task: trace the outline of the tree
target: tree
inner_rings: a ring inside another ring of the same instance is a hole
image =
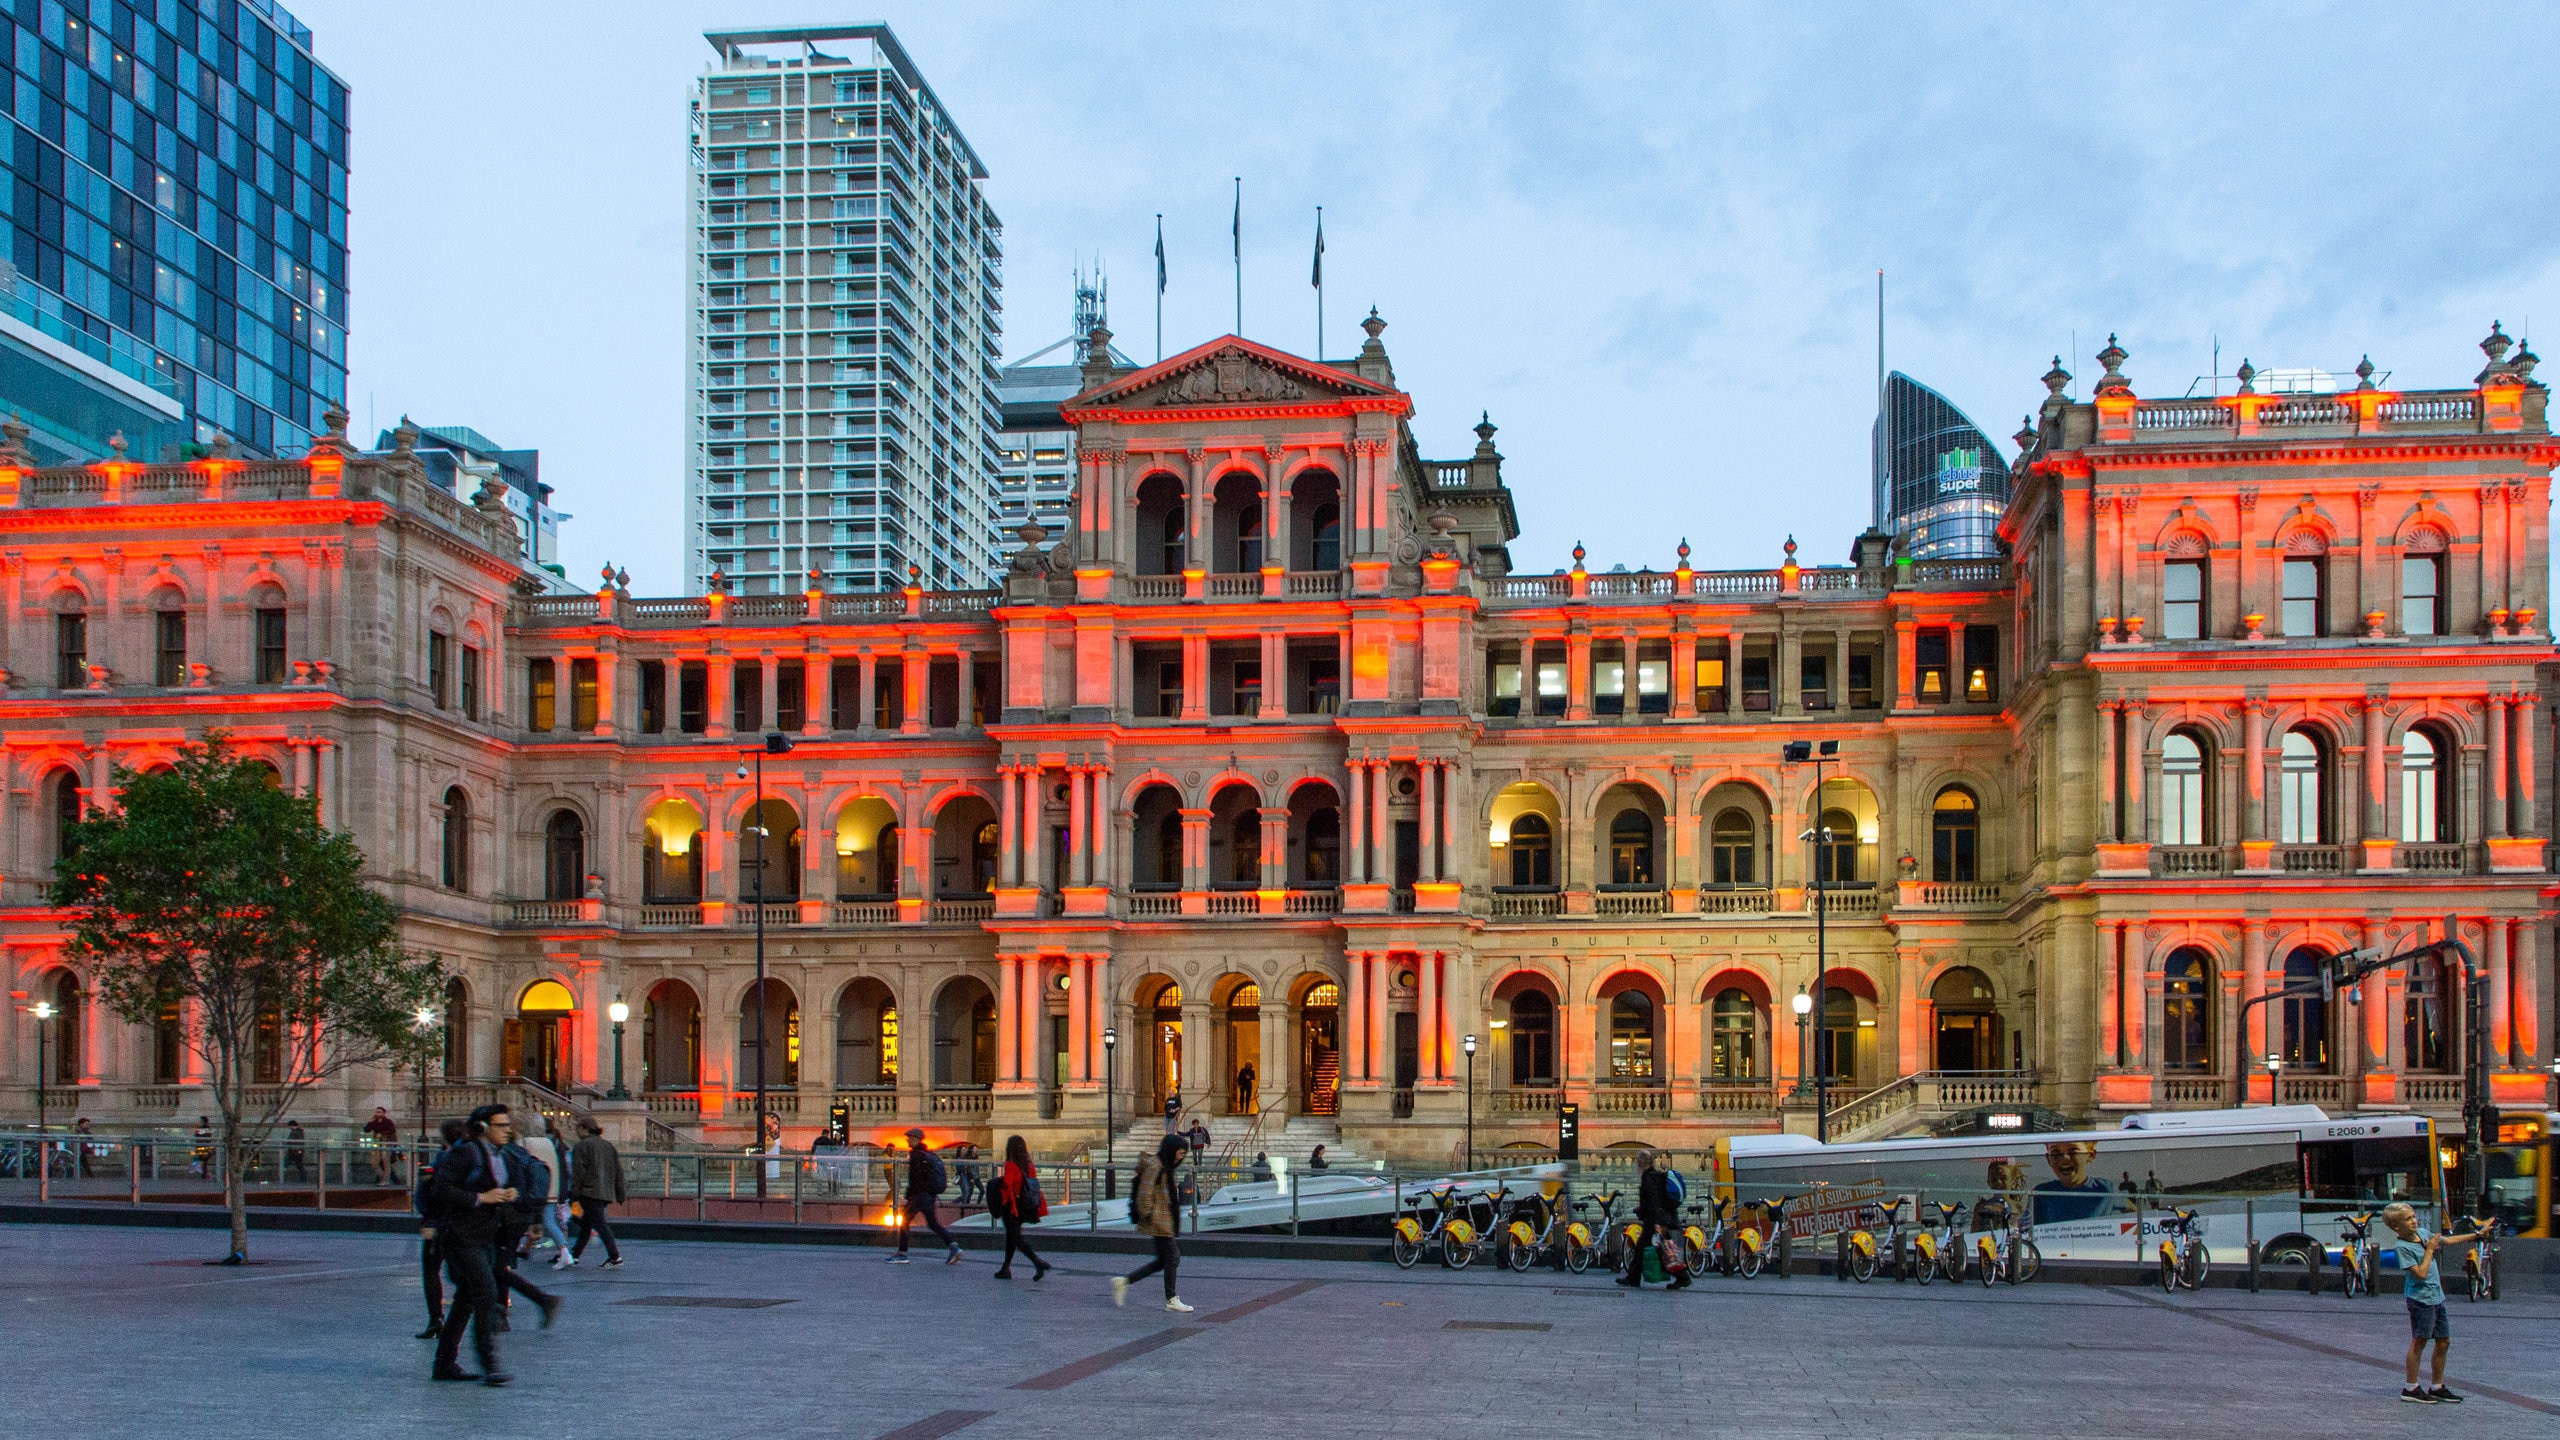
[[[213,731],[163,771],[114,770],[120,801],[109,809],[98,798],[73,832],[52,884],[54,904],[72,912],[70,951],[90,968],[107,1009],[130,1023],[152,1023],[176,1005],[186,1046],[206,1064],[220,1111],[225,1196],[232,1230],[228,1264],[245,1262],[248,1237],[241,1157],[268,1139],[301,1092],[329,1077],[411,1053],[418,1047],[412,1022],[441,996],[442,967],[398,949],[394,906],[363,879],[364,856],[350,835],[323,827],[313,800],[283,794],[270,767],[234,755],[223,732]]]

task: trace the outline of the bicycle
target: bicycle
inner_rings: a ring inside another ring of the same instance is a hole
[[[1880,1221],[1888,1225],[1888,1236],[1898,1233],[1898,1214],[1904,1199],[1898,1197],[1889,1204],[1870,1203],[1863,1208],[1860,1219],[1869,1223],[1841,1231],[1840,1262],[1847,1275],[1863,1284],[1872,1280],[1879,1267],[1879,1245],[1871,1229],[1872,1222]]]
[[[1612,1191],[1592,1195],[1589,1200],[1575,1202],[1577,1212],[1589,1204],[1597,1204],[1601,1210],[1599,1254],[1612,1274],[1623,1275],[1629,1256],[1638,1254],[1642,1236],[1642,1225],[1632,1220],[1620,1225],[1614,1218],[1614,1208],[1624,1192]]]
[[[1505,1254],[1510,1270],[1523,1273],[1548,1255],[1558,1255],[1569,1272],[1578,1273],[1589,1265],[1587,1230],[1577,1223],[1567,1223],[1565,1206],[1542,1194],[1532,1194],[1522,1202],[1536,1219],[1535,1223],[1516,1214],[1504,1227],[1509,1238]],[[1575,1263],[1578,1249],[1580,1264]]]
[[[2193,1291],[2199,1288],[2210,1264],[2208,1250],[2202,1238],[2198,1211],[2165,1206],[2170,1217],[2158,1223],[2162,1237],[2158,1252],[2160,1282],[2165,1293],[2174,1295],[2180,1287]]]
[[[1428,1194],[1435,1206],[1435,1213],[1428,1228],[1413,1214],[1398,1215],[1394,1221],[1391,1239],[1391,1257],[1400,1269],[1410,1269],[1436,1245],[1441,1249],[1443,1266],[1449,1266],[1447,1233],[1456,1210],[1455,1185],[1449,1184],[1435,1189]]]
[[[1686,1204],[1686,1213],[1693,1217],[1712,1214],[1712,1225],[1702,1226],[1695,1221],[1684,1227],[1683,1236],[1691,1253],[1689,1263],[1693,1275],[1711,1270],[1720,1274],[1732,1274],[1735,1267],[1733,1232],[1727,1218],[1730,1201],[1722,1198]]]
[[[1963,1205],[1939,1203],[1929,1207],[1938,1213],[1938,1231],[1933,1232],[1926,1223],[1915,1219],[1915,1232],[1912,1238],[1913,1247],[1919,1258],[1916,1280],[1924,1287],[1942,1275],[1953,1283],[1962,1283],[1962,1230],[1957,1219],[1965,1212]]]
[[[2012,1285],[2025,1284],[2041,1271],[2041,1253],[2028,1228],[2022,1225],[2017,1213],[2003,1197],[1993,1201],[2000,1219],[2000,1230],[1979,1235],[1975,1242],[1976,1260],[1982,1286],[1987,1289],[2003,1278]]]
[[[2374,1291],[2374,1279],[2369,1267],[2376,1262],[2379,1253],[2369,1245],[2369,1229],[2377,1214],[2368,1212],[2359,1214],[2344,1214],[2339,1217],[2342,1228],[2340,1262],[2345,1275],[2344,1294],[2349,1299]]]
[[[2495,1238],[2503,1222],[2496,1217],[2476,1217],[2470,1222],[2478,1241],[2465,1250],[2466,1287],[2470,1299],[2475,1302],[2494,1295],[2496,1286],[2495,1266],[2498,1249]]]
[[[1759,1203],[1763,1221],[1773,1236],[1777,1252],[1775,1262],[1779,1278],[1785,1278],[1791,1245],[1785,1226],[1785,1210],[1799,1195],[1787,1195]],[[1770,1261],[1767,1253],[1771,1242],[1762,1240],[1760,1228],[1747,1226],[1739,1231],[1739,1273],[1746,1279],[1756,1278]]]
[[[1503,1201],[1509,1193],[1506,1185],[1498,1185],[1494,1190],[1461,1202],[1458,1213],[1447,1225],[1443,1246],[1443,1264],[1449,1268],[1464,1269],[1490,1250],[1496,1265],[1504,1263],[1502,1249],[1509,1237],[1500,1223]],[[1473,1219],[1477,1201],[1488,1203],[1489,1211],[1487,1223],[1479,1228]]]

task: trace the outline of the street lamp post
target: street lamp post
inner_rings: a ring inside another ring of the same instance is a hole
[[[1800,1014],[1808,1013],[1812,1004],[1827,1002],[1827,909],[1824,871],[1830,860],[1831,833],[1823,822],[1823,765],[1838,756],[1838,740],[1800,741],[1786,742],[1781,757],[1787,763],[1810,761],[1814,767],[1813,805],[1816,823],[1805,832],[1815,843],[1815,861],[1811,882],[1817,937],[1817,965],[1813,988],[1816,996],[1811,1000],[1799,993]],[[1817,1143],[1827,1143],[1827,1068],[1818,1064],[1813,1068]],[[1818,1020],[1813,1034],[1819,1039]]]
[[[2270,1054],[2265,1063],[2271,1078],[2270,1108],[2281,1106],[2281,1073],[2283,1061],[2280,1055]]]
[[[1473,1114],[1474,1066],[1478,1045],[1478,1037],[1471,1032],[1462,1037],[1462,1048],[1466,1058],[1467,1078],[1466,1119],[1466,1142],[1467,1168],[1472,1171],[1475,1167],[1476,1156],[1473,1144]]]
[[[1107,1025],[1101,1034],[1106,1057],[1105,1107],[1106,1111],[1106,1162],[1104,1179],[1105,1199],[1116,1198],[1116,1171],[1112,1168],[1116,1158],[1116,1133],[1114,1127],[1114,1099],[1116,1088],[1116,1028]]]
[[[49,1002],[38,1001],[31,1008],[30,1012],[38,1022],[37,1031],[39,1058],[35,1090],[40,1134],[45,1133],[47,1126],[46,1106],[47,1050],[49,1023],[57,1011]]]
[[[435,1026],[437,1015],[433,1008],[423,1005],[414,1013],[413,1028],[418,1032],[418,1052],[416,1061],[419,1081],[419,1116],[418,1139],[420,1159],[416,1164],[422,1166],[428,1153],[429,1097],[426,1034]]]
[[[1811,1056],[1808,1047],[1808,1028],[1812,1007],[1811,996],[1801,987],[1791,1001],[1791,1008],[1795,1016],[1799,1032],[1798,1059],[1798,1072],[1794,1088],[1794,1094],[1802,1095],[1808,1072],[1811,1068]]]
[[[785,733],[776,731],[765,734],[761,747],[749,753],[753,758],[754,802],[750,814],[753,823],[746,829],[757,839],[751,901],[754,911],[755,1007],[755,1151],[765,1150],[768,1112],[766,1050],[766,919],[764,911],[764,873],[767,862],[767,830],[761,808],[764,801],[763,764],[764,756],[786,754],[793,750],[793,740]],[[760,1164],[756,1168],[758,1199],[767,1195],[766,1167]],[[748,777],[748,767],[741,764],[736,773],[741,780]]]
[[[618,997],[608,1006],[608,1014],[612,1024],[614,1049],[613,1086],[607,1098],[618,1101],[630,1099],[624,1083],[624,1027],[629,1015],[629,1006]]]

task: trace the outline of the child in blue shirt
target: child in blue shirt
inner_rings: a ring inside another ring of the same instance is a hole
[[[2473,1243],[2482,1238],[2475,1232],[2443,1233],[2420,1240],[2415,1210],[2404,1202],[2387,1206],[2381,1216],[2395,1238],[2394,1251],[2404,1282],[2404,1296],[2412,1334],[2405,1365],[2405,1385],[2400,1398],[2408,1403],[2462,1403],[2463,1398],[2450,1390],[2444,1382],[2450,1334],[2444,1291],[2435,1261],[2440,1247]],[[2434,1344],[2431,1387],[2419,1383],[2421,1355],[2430,1339]]]

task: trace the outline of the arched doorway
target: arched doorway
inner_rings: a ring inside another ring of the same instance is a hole
[[[770,797],[750,809],[740,823],[738,838],[739,869],[736,879],[736,900],[747,903],[796,901],[799,895],[803,854],[801,828],[797,812],[787,801]]]
[[[642,866],[643,904],[687,904],[703,899],[703,874],[699,859],[703,825],[699,812],[685,800],[670,798],[655,803],[644,813]]]
[[[992,1086],[996,1072],[996,1004],[986,984],[973,977],[961,977],[944,986],[934,1002],[933,1083],[938,1088],[964,1088]]]
[[[1264,1085],[1260,1033],[1261,996],[1258,984],[1248,979],[1233,987],[1220,1011],[1225,1030],[1225,1088],[1228,1114],[1251,1115],[1259,1109],[1259,1094]]]
[[[586,857],[586,839],[582,818],[573,811],[563,809],[554,812],[545,824],[544,855],[545,899],[556,901],[578,900],[585,895]]]
[[[1936,1015],[1935,1070],[1950,1072],[1998,1070],[2002,1054],[2001,1021],[1989,980],[1975,968],[1959,966],[1945,972],[1931,988],[1931,999]]]
[[[1599,1078],[1603,1084],[1654,1089],[1664,1083],[1658,1060],[1661,1050],[1663,1002],[1650,977],[1636,971],[1621,972],[1604,982],[1597,999]]]
[[[694,1091],[700,1089],[701,1007],[694,990],[682,980],[665,979],[652,986],[644,1001],[641,1055],[642,1091]]]
[[[845,985],[837,1004],[837,1053],[835,1083],[840,1088],[887,1088],[896,1086],[899,1070],[899,1018],[894,996],[883,981],[865,976]]]
[[[1340,987],[1332,980],[1319,980],[1305,988],[1299,1002],[1299,1065],[1302,1113],[1323,1116],[1337,1115],[1340,1074],[1339,1033]]]
[[[503,1073],[511,1077],[519,1077],[556,1092],[563,1090],[570,1069],[568,1049],[576,1003],[572,992],[556,980],[544,979],[530,985],[519,1000],[518,1014],[505,1021],[502,1048]]]
[[[1162,1114],[1167,1098],[1179,1099],[1182,1091],[1184,1040],[1181,1010],[1182,994],[1179,984],[1168,979],[1154,986],[1151,993],[1142,993],[1136,1010],[1149,1021],[1149,1030],[1141,1052],[1144,1073],[1140,1077],[1140,1094],[1149,1112]]]
[[[1515,1088],[1548,1088],[1558,1084],[1555,1047],[1556,1009],[1553,998],[1543,987],[1525,986],[1511,997],[1504,1025],[1508,1033],[1510,1081]]]
[[[39,1078],[47,1086],[77,1086],[82,1079],[87,1031],[84,998],[78,976],[68,968],[52,971],[38,992],[39,998],[49,1001],[54,1012],[50,1020],[38,1020],[39,1028],[50,1028],[50,1075]]]
[[[786,982],[770,977],[749,985],[738,1010],[738,1066],[734,1085],[742,1091],[754,1089],[759,1076],[758,1053],[760,1043],[763,1053],[762,1081],[766,1090],[798,1085],[801,1056],[801,1017],[796,995]],[[761,1010],[761,1033],[758,1023]]]

